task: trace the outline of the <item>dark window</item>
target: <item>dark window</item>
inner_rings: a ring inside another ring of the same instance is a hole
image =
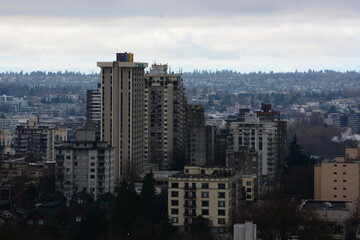
[[[173,214],[177,215],[179,211],[178,209],[171,209],[171,214]]]
[[[209,210],[207,209],[202,209],[202,215],[206,215],[204,216],[209,215]]]
[[[225,216],[225,210],[218,210],[218,215],[221,216]]]
[[[209,192],[202,192],[201,195],[202,198],[209,198]]]
[[[179,195],[180,194],[176,191],[171,191],[171,197],[178,197]]]
[[[171,202],[171,206],[178,206],[179,204],[178,200],[172,200]]]
[[[201,185],[203,189],[209,189],[209,183],[202,183]]]
[[[176,182],[172,182],[174,183],[171,183],[171,187],[174,188],[178,188],[179,186],[180,185]]]
[[[219,183],[218,185],[218,189],[225,189],[225,184],[223,183]]]
[[[218,198],[225,198],[225,192],[218,192]]]
[[[202,206],[208,207],[209,205],[209,201],[202,201]]]

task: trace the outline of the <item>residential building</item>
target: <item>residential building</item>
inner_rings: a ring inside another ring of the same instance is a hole
[[[349,147],[345,148],[345,156],[338,156],[335,160],[327,162],[323,162],[319,164],[314,167],[314,195],[315,200],[338,201],[358,201],[360,198],[360,144],[356,147]]]
[[[186,166],[184,171],[170,177],[169,176],[168,195],[168,213],[173,225],[183,231],[188,231],[193,219],[199,215],[210,220],[213,232],[217,234],[225,231],[232,223],[232,218],[236,212],[243,197],[243,192],[241,175],[237,173],[231,168],[206,168],[195,166]]]
[[[276,135],[276,131],[277,127],[275,122],[269,121],[261,121],[256,113],[244,112],[244,116],[240,116],[245,120],[241,121],[235,121],[230,123],[230,132],[231,136],[230,138],[232,142],[230,143],[228,148],[235,152],[239,151],[240,147],[248,145],[249,149],[253,149],[260,154],[260,163],[259,170],[261,170],[261,175],[264,179],[265,176],[271,176],[277,173],[277,152]]]
[[[196,166],[206,166],[206,129],[204,111],[204,107],[199,105],[187,105],[186,108],[186,164]]]
[[[54,163],[55,159],[54,151],[56,146],[61,142],[67,140],[67,128],[54,128],[50,126],[41,125],[29,126],[21,126],[16,126],[15,145],[15,154],[22,154],[30,161],[46,160]]]
[[[145,76],[145,104],[145,150],[144,148],[145,157],[151,166],[152,169],[165,170],[173,163],[175,157],[180,158],[184,153],[185,145],[185,101],[184,88],[180,73],[168,72],[168,65],[163,65],[153,64],[149,72]]]
[[[11,131],[9,130],[0,130],[0,155],[5,154],[11,154],[12,152],[12,140]]]
[[[144,68],[147,67],[147,63],[133,62],[133,55],[129,53],[118,53],[116,61],[110,62],[98,62],[97,66],[101,68],[101,79],[100,90],[102,99],[101,104],[102,119],[101,124],[101,140],[109,143],[114,149],[114,155],[115,161],[114,165],[115,171],[115,180],[118,185],[124,179],[135,175],[135,174],[143,171],[146,165],[146,161],[144,158],[144,101],[145,83]]]
[[[96,130],[78,130],[76,133],[76,141],[65,141],[62,146],[56,147],[56,159],[55,172],[56,190],[62,192],[67,199],[71,198],[74,192],[86,191],[97,199],[98,196],[104,193],[114,191],[114,158],[113,149],[106,142],[96,141]]]
[[[276,164],[277,164],[276,168],[280,169],[284,166],[287,155],[288,146],[287,145],[287,122],[282,120],[281,119],[281,113],[278,111],[273,111],[272,109],[272,105],[270,104],[266,104],[262,103],[261,106],[261,111],[257,111],[256,113],[259,118],[261,122],[269,121],[275,123],[276,129],[274,140],[276,145],[276,157],[277,155]]]
[[[100,130],[101,118],[101,92],[98,90],[87,90],[86,93],[86,114],[87,122],[92,122],[90,123],[94,124],[95,128]]]

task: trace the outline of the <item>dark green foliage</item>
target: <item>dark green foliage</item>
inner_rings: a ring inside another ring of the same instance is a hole
[[[112,223],[113,229],[115,233],[122,236],[126,236],[134,232],[134,224],[135,220],[139,217],[141,213],[141,209],[139,207],[141,205],[133,183],[123,182],[120,187],[118,194],[116,198],[114,207],[112,213]]]
[[[80,240],[82,239],[93,240],[99,239],[101,236],[105,236],[107,231],[108,224],[103,213],[100,212],[91,210],[90,211],[86,213],[86,214],[80,223],[79,228],[77,239]]]
[[[190,227],[190,235],[191,237],[195,237],[197,239],[212,239],[212,237],[210,229],[211,225],[211,221],[209,220],[210,219],[204,218],[200,215],[193,219],[191,224]]]
[[[297,140],[297,136],[295,135],[290,145],[289,154],[286,160],[287,164],[289,167],[294,166],[303,166],[303,167],[307,166],[311,166],[311,162],[309,158],[304,154],[302,152],[302,147],[298,144]]]
[[[158,206],[156,197],[154,184],[155,182],[153,175],[153,173],[150,173],[146,174],[143,180],[143,182],[141,194],[141,198],[143,209],[143,215],[144,219],[153,223],[159,223],[160,218],[159,220]]]

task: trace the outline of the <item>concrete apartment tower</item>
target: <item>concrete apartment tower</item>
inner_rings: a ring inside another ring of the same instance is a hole
[[[101,137],[102,141],[109,142],[114,149],[115,166],[115,180],[117,184],[123,180],[143,170],[145,165],[144,152],[144,97],[145,83],[144,70],[147,66],[147,63],[133,62],[133,54],[129,53],[118,53],[116,61],[110,62],[98,62],[97,66],[101,68],[101,81],[100,88],[102,101],[101,102],[101,110],[102,114],[101,121]]]
[[[166,170],[180,154],[184,154],[185,140],[185,97],[183,84],[180,73],[168,72],[168,66],[153,64],[149,73],[146,74],[145,91],[145,157],[150,164],[153,170]]]

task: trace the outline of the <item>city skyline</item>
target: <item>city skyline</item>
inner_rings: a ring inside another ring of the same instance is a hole
[[[136,54],[135,61],[154,63],[169,63],[172,70],[191,71],[195,69],[203,70],[230,69],[242,72],[263,71],[305,71],[310,68],[315,70],[330,69],[343,71],[350,70],[359,71],[360,50],[357,44],[360,38],[359,23],[360,2],[351,0],[341,1],[304,1],[300,3],[293,1],[267,1],[261,0],[249,2],[228,0],[220,2],[210,1],[183,2],[179,3],[159,0],[148,2],[143,1],[131,2],[102,1],[52,2],[36,0],[30,2],[24,1],[8,2],[1,0],[0,33],[0,71],[28,71],[37,70],[56,71],[65,69],[84,72],[99,72],[94,62],[113,58],[114,52],[130,51]]]

